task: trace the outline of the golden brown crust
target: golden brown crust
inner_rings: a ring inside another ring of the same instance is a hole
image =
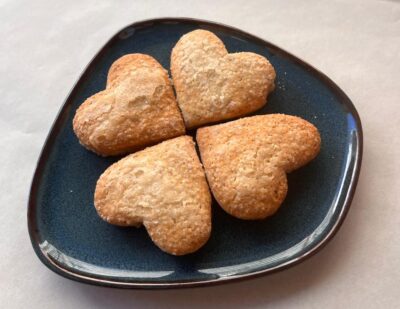
[[[108,72],[107,79],[107,88],[111,88],[113,84],[117,83],[121,80],[125,79],[127,75],[129,75],[130,71],[135,70],[137,67],[144,68],[146,67],[150,69],[158,68],[161,66],[156,59],[148,55],[144,54],[128,54],[121,57],[114,61],[110,68]]]
[[[310,123],[298,117],[280,114],[272,114],[245,118],[223,124],[201,128],[197,132],[197,141],[210,188],[221,207],[227,212],[236,217],[243,219],[262,219],[275,213],[285,198],[287,191],[287,184],[286,173],[294,170],[304,165],[310,161],[319,153],[321,140],[317,128]]]
[[[204,172],[196,152],[192,138],[188,136],[182,136],[145,149],[125,157],[111,166],[100,176],[96,187],[94,201],[97,212],[104,220],[112,224],[127,226],[137,226],[144,225],[155,244],[164,251],[176,255],[188,254],[195,251],[205,244],[211,234],[211,198]]]
[[[265,105],[267,96],[274,88],[275,70],[266,58],[257,54],[246,52],[235,53],[229,54],[221,40],[211,32],[203,30],[196,30],[182,36],[173,49],[171,56],[171,71],[179,105],[187,128],[193,128],[204,124],[242,116],[258,109]]]
[[[185,134],[185,128],[167,73],[155,59],[147,55],[137,54],[131,54],[122,57],[113,63],[109,72],[106,90],[100,91],[86,100],[77,110],[73,122],[73,128],[81,144],[93,151],[104,156],[121,154],[133,151],[144,146],[150,145],[166,139]]]

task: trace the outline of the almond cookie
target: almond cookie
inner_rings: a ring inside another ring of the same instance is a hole
[[[240,219],[262,219],[275,213],[285,198],[288,190],[286,173],[290,172],[304,165],[313,159],[319,153],[321,140],[317,128],[310,123],[298,117],[280,114],[265,115],[249,117],[218,125],[201,128],[197,132],[197,139],[203,164],[211,191],[221,207],[230,214]]]
[[[205,124],[245,115],[258,109],[265,105],[267,96],[274,88],[275,70],[265,57],[251,52],[242,52],[229,54],[221,40],[211,32],[203,30],[196,30],[182,36],[173,49],[171,57],[171,71],[178,102],[187,128],[193,128]]]
[[[184,136],[169,140],[127,156],[111,166],[101,175],[97,183],[94,200],[95,207],[101,218],[112,224],[123,226],[137,226],[144,225],[154,243],[165,252],[175,255],[184,255],[195,251],[205,244],[211,234],[211,198],[204,172],[196,152],[192,138],[188,136]]]
[[[129,54],[118,59],[111,67],[108,75],[107,88],[88,98],[77,110],[73,122],[73,128],[81,144],[87,148],[103,156],[116,155],[131,152],[147,145],[153,144],[166,139],[182,135],[185,133],[184,123],[177,105],[167,72],[155,59],[150,56],[142,54]]]

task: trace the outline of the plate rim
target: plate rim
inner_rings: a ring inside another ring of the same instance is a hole
[[[157,289],[176,288],[202,287],[240,281],[254,278],[284,270],[300,263],[314,255],[324,248],[337,233],[344,221],[351,205],[360,174],[363,151],[363,133],[360,116],[350,98],[327,76],[311,65],[281,48],[267,41],[240,29],[222,23],[194,18],[180,17],[162,17],[142,20],[128,25],[120,29],[102,46],[85,67],[70,91],[60,108],[46,138],[37,162],[29,193],[27,217],[28,229],[31,243],[35,253],[42,263],[54,272],[66,278],[83,283],[101,286],[117,288]],[[65,268],[57,263],[39,247],[39,230],[36,224],[36,204],[39,181],[43,175],[45,164],[49,156],[49,151],[54,142],[67,110],[70,106],[68,103],[77,90],[77,86],[84,80],[95,60],[103,54],[108,46],[122,33],[130,28],[150,26],[155,23],[184,23],[208,25],[221,28],[225,31],[238,33],[273,50],[296,62],[324,83],[340,100],[355,120],[357,134],[355,141],[356,146],[355,153],[355,160],[345,198],[338,217],[326,235],[317,242],[314,247],[310,248],[299,256],[272,267],[256,271],[205,280],[165,282],[132,282],[113,279],[105,279],[94,276],[86,275]]]

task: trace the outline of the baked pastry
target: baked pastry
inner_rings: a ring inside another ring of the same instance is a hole
[[[273,67],[265,57],[251,52],[242,52],[229,54],[221,40],[211,32],[204,30],[196,30],[183,35],[173,49],[171,56],[171,71],[178,102],[187,128],[194,128],[206,124],[245,115],[258,109],[265,105],[267,96],[274,88],[275,71]]]
[[[152,57],[144,54],[130,54],[122,57],[113,63],[109,71],[106,89],[95,94],[87,99],[78,109],[73,120],[73,128],[81,144],[87,148],[103,156],[116,155],[131,152],[166,139],[182,135],[185,133],[184,123],[175,99],[172,87],[166,70]]]
[[[109,167],[100,177],[97,183],[94,200],[95,207],[101,218],[112,224],[123,226],[137,226],[144,225],[154,243],[165,252],[175,255],[184,255],[195,251],[205,244],[211,233],[211,198],[204,172],[196,152],[192,138],[188,136],[182,136],[164,142],[127,156]]]
[[[321,140],[317,128],[310,123],[298,117],[280,114],[265,115],[249,117],[218,125],[201,128],[197,131],[197,139],[203,164],[211,191],[221,207],[228,213],[238,218],[245,219],[262,219],[275,213],[285,198],[288,189],[286,173],[290,172],[304,165],[313,159],[319,153]]]

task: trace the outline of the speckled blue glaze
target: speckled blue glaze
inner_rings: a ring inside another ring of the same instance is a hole
[[[40,259],[51,269],[66,277],[85,282],[117,287],[180,287],[216,283],[275,271],[296,263],[317,251],[332,237],[344,218],[351,201],[360,168],[362,148],[362,133],[358,115],[350,101],[329,79],[300,60],[270,44],[243,32],[226,26],[188,19],[161,19],[138,23],[126,28],[113,37],[92,61],[71,92],[56,121],[45,144],[32,185],[28,215],[29,230],[33,246]],[[266,56],[277,70],[276,90],[269,96],[269,103],[256,114],[283,113],[299,116],[311,122],[319,129],[322,139],[321,152],[315,160],[305,167],[289,175],[289,193],[278,213],[269,219],[253,222],[238,220],[224,213],[214,200],[212,207],[213,213],[213,230],[209,242],[196,253],[181,257],[175,257],[162,252],[151,241],[144,228],[123,228],[109,225],[97,216],[93,203],[93,195],[96,181],[102,172],[119,158],[102,158],[86,150],[80,145],[72,130],[72,119],[77,108],[86,98],[104,88],[109,67],[118,58],[129,53],[146,53],[156,58],[165,68],[169,68],[169,60],[172,47],[183,34],[198,28],[210,29],[223,40],[229,52],[250,51]]]

